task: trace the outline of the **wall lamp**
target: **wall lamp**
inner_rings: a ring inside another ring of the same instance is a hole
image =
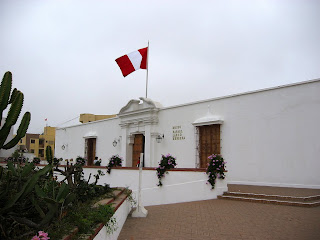
[[[156,138],[157,143],[161,143],[162,139],[164,138],[164,134],[162,134],[162,137],[159,133],[158,136]]]
[[[114,139],[113,143],[112,144],[115,148],[119,142],[120,144],[120,136],[118,139]]]

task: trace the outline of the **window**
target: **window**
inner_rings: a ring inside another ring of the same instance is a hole
[[[31,153],[34,153],[34,149],[31,149]]]
[[[20,139],[20,143],[22,143],[22,139]]]
[[[44,157],[44,149],[39,149],[39,155],[40,157]]]
[[[31,139],[31,143],[33,143],[34,145],[35,141],[34,139],[33,139]]]

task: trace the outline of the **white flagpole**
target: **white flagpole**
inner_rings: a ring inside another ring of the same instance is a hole
[[[146,217],[148,214],[148,210],[146,210],[142,204],[141,194],[142,176],[142,168],[144,157],[144,153],[140,153],[140,157],[139,172],[139,176],[138,193],[138,203],[137,208],[133,211],[132,216],[133,217]]]
[[[147,99],[148,85],[148,73],[149,65],[148,67],[149,59],[149,41],[148,41],[147,56],[147,66],[146,81],[146,97]]]

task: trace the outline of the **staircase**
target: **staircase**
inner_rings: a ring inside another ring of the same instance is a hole
[[[283,205],[305,207],[315,207],[320,206],[320,189],[291,188],[279,187],[257,186],[244,185],[228,184],[228,191],[222,195],[217,197],[219,198],[217,199],[233,200],[253,202],[259,203]]]

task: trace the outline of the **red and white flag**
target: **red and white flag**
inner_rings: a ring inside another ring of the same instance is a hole
[[[147,57],[148,47],[142,49],[140,49],[118,58],[115,60],[120,68],[124,77],[125,77],[131,73],[139,69],[147,69]]]

